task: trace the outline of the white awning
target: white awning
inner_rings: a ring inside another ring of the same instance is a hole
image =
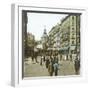
[[[62,48],[58,49],[60,50],[68,50],[70,48],[68,47],[64,47]]]
[[[49,48],[46,50],[57,50],[57,48]]]
[[[34,48],[34,51],[37,52],[39,50],[36,48]]]
[[[42,44],[40,44],[36,46],[36,48],[43,49]]]

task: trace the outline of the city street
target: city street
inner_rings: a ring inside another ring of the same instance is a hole
[[[77,15],[66,13],[68,14],[57,14],[59,15],[54,14],[52,15],[48,13],[48,14],[43,13],[39,15],[36,13],[32,14],[29,12],[25,13],[24,11],[23,13],[23,24],[22,22],[23,29],[25,36],[23,43],[24,53],[24,57],[28,57],[30,58],[25,58],[24,65],[24,77],[33,77],[50,76],[48,75],[52,76],[52,74],[56,76],[63,76],[79,74],[80,64],[80,14],[77,14]],[[43,64],[41,62],[41,57],[39,56],[42,56],[42,60],[46,58],[47,58],[46,62],[43,61]],[[35,22],[36,18],[37,19],[41,20],[41,22]],[[33,61],[31,60],[36,59],[37,57],[37,61]],[[48,56],[55,56],[53,57],[46,57]],[[48,17],[49,19],[48,23],[47,24]],[[42,32],[40,31],[42,28]],[[59,64],[59,68],[58,68],[58,64]],[[32,59],[30,57],[31,55]],[[58,74],[57,71],[57,69],[58,70]],[[33,25],[30,24],[32,23]],[[61,58],[62,60],[59,59]],[[55,73],[52,72],[54,71]],[[41,63],[42,65],[40,65]],[[75,67],[73,66],[75,65]],[[42,22],[44,23],[41,23]],[[75,64],[74,63],[75,61]]]
[[[49,74],[48,70],[45,65],[45,63],[44,61],[42,67],[40,64],[40,57],[36,58],[38,59],[38,63],[34,62],[36,61],[32,62],[31,58],[29,58],[25,61],[24,65],[25,63],[24,70],[24,77],[37,77],[41,76],[39,77],[44,76],[49,76]],[[58,76],[72,75],[75,75],[74,64],[72,61],[59,61],[59,65]],[[53,73],[53,75],[54,75],[54,74]]]

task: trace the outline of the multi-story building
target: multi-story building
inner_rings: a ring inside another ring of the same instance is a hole
[[[61,59],[67,60],[69,55],[69,51],[70,45],[69,47],[70,43],[70,28],[71,24],[70,26],[71,21],[70,20],[70,16],[68,14],[68,16],[64,18],[61,22],[61,26],[60,37],[60,45],[61,43],[60,48],[60,53],[62,58]]]
[[[80,54],[80,15],[68,15],[67,17],[62,20],[61,24],[60,39],[60,49],[61,47],[60,51],[62,55],[64,58],[64,59],[69,60],[67,59],[72,59],[73,56],[73,60],[75,56],[76,58],[77,50]]]
[[[27,33],[27,45],[29,48],[30,49],[34,49],[35,43],[35,36],[31,33]]]
[[[53,55],[51,54],[56,55],[57,54],[60,47],[60,27],[61,27],[59,23],[53,27],[52,28],[50,31],[48,37],[49,35],[48,46],[49,44],[48,48],[50,51],[50,55]]]
[[[35,36],[31,33],[27,33],[27,39],[26,37],[27,43],[27,45],[26,52],[23,53],[26,53],[26,56],[31,56],[33,54],[35,43]],[[26,46],[25,45],[25,47],[26,47]]]
[[[77,25],[76,29],[77,27],[76,35],[76,39],[77,37],[76,41],[77,47],[76,46],[77,52],[78,53],[80,53],[80,16],[81,15],[77,16],[76,20],[77,24],[76,27]]]
[[[64,18],[61,22],[61,23],[56,25],[50,30],[48,38],[48,48],[55,49],[60,53],[61,59],[68,60],[74,60],[76,58],[77,52],[79,55],[80,51],[80,15],[78,14],[70,14]]]
[[[49,42],[48,40],[49,44],[49,47],[53,49],[56,49],[60,48],[60,24],[58,24],[52,28],[49,33]]]
[[[27,38],[30,40],[35,40],[35,36],[31,33],[27,33]]]
[[[72,15],[71,18],[72,22],[71,22],[70,35],[70,51],[71,57],[74,61],[76,57],[76,56],[80,54],[80,15]]]

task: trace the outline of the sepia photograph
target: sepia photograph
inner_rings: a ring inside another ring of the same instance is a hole
[[[80,20],[81,14],[81,13],[64,12],[44,11],[22,10],[22,78],[33,77],[44,77],[48,76],[50,77],[55,76],[55,77],[59,76],[80,75],[80,61],[81,63],[80,54],[80,32],[81,26],[80,28],[81,22],[81,18]]]

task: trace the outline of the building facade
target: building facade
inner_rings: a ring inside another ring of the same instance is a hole
[[[49,34],[49,38],[48,42],[49,44],[49,48],[56,49],[60,55],[61,59],[64,60],[75,60],[75,59],[77,55],[77,53],[80,54],[80,17],[79,13],[78,15],[76,14],[72,14],[74,15],[69,15],[64,18],[61,22],[61,23],[56,25],[50,30]]]
[[[78,52],[79,54],[80,52],[80,15],[68,15],[67,17],[62,20],[61,25],[61,29],[60,40],[61,46],[60,44],[61,51],[60,49],[62,56],[63,56],[65,60],[75,60]]]
[[[33,47],[34,47],[35,40],[35,36],[31,33],[27,33],[27,45],[32,48]]]
[[[46,30],[46,28],[44,28],[44,31],[42,36],[41,39],[42,46],[43,50],[47,50],[48,46],[48,36]]]
[[[49,47],[53,49],[56,49],[60,48],[60,24],[58,24],[52,28],[49,33],[49,42],[48,40],[49,44]]]

